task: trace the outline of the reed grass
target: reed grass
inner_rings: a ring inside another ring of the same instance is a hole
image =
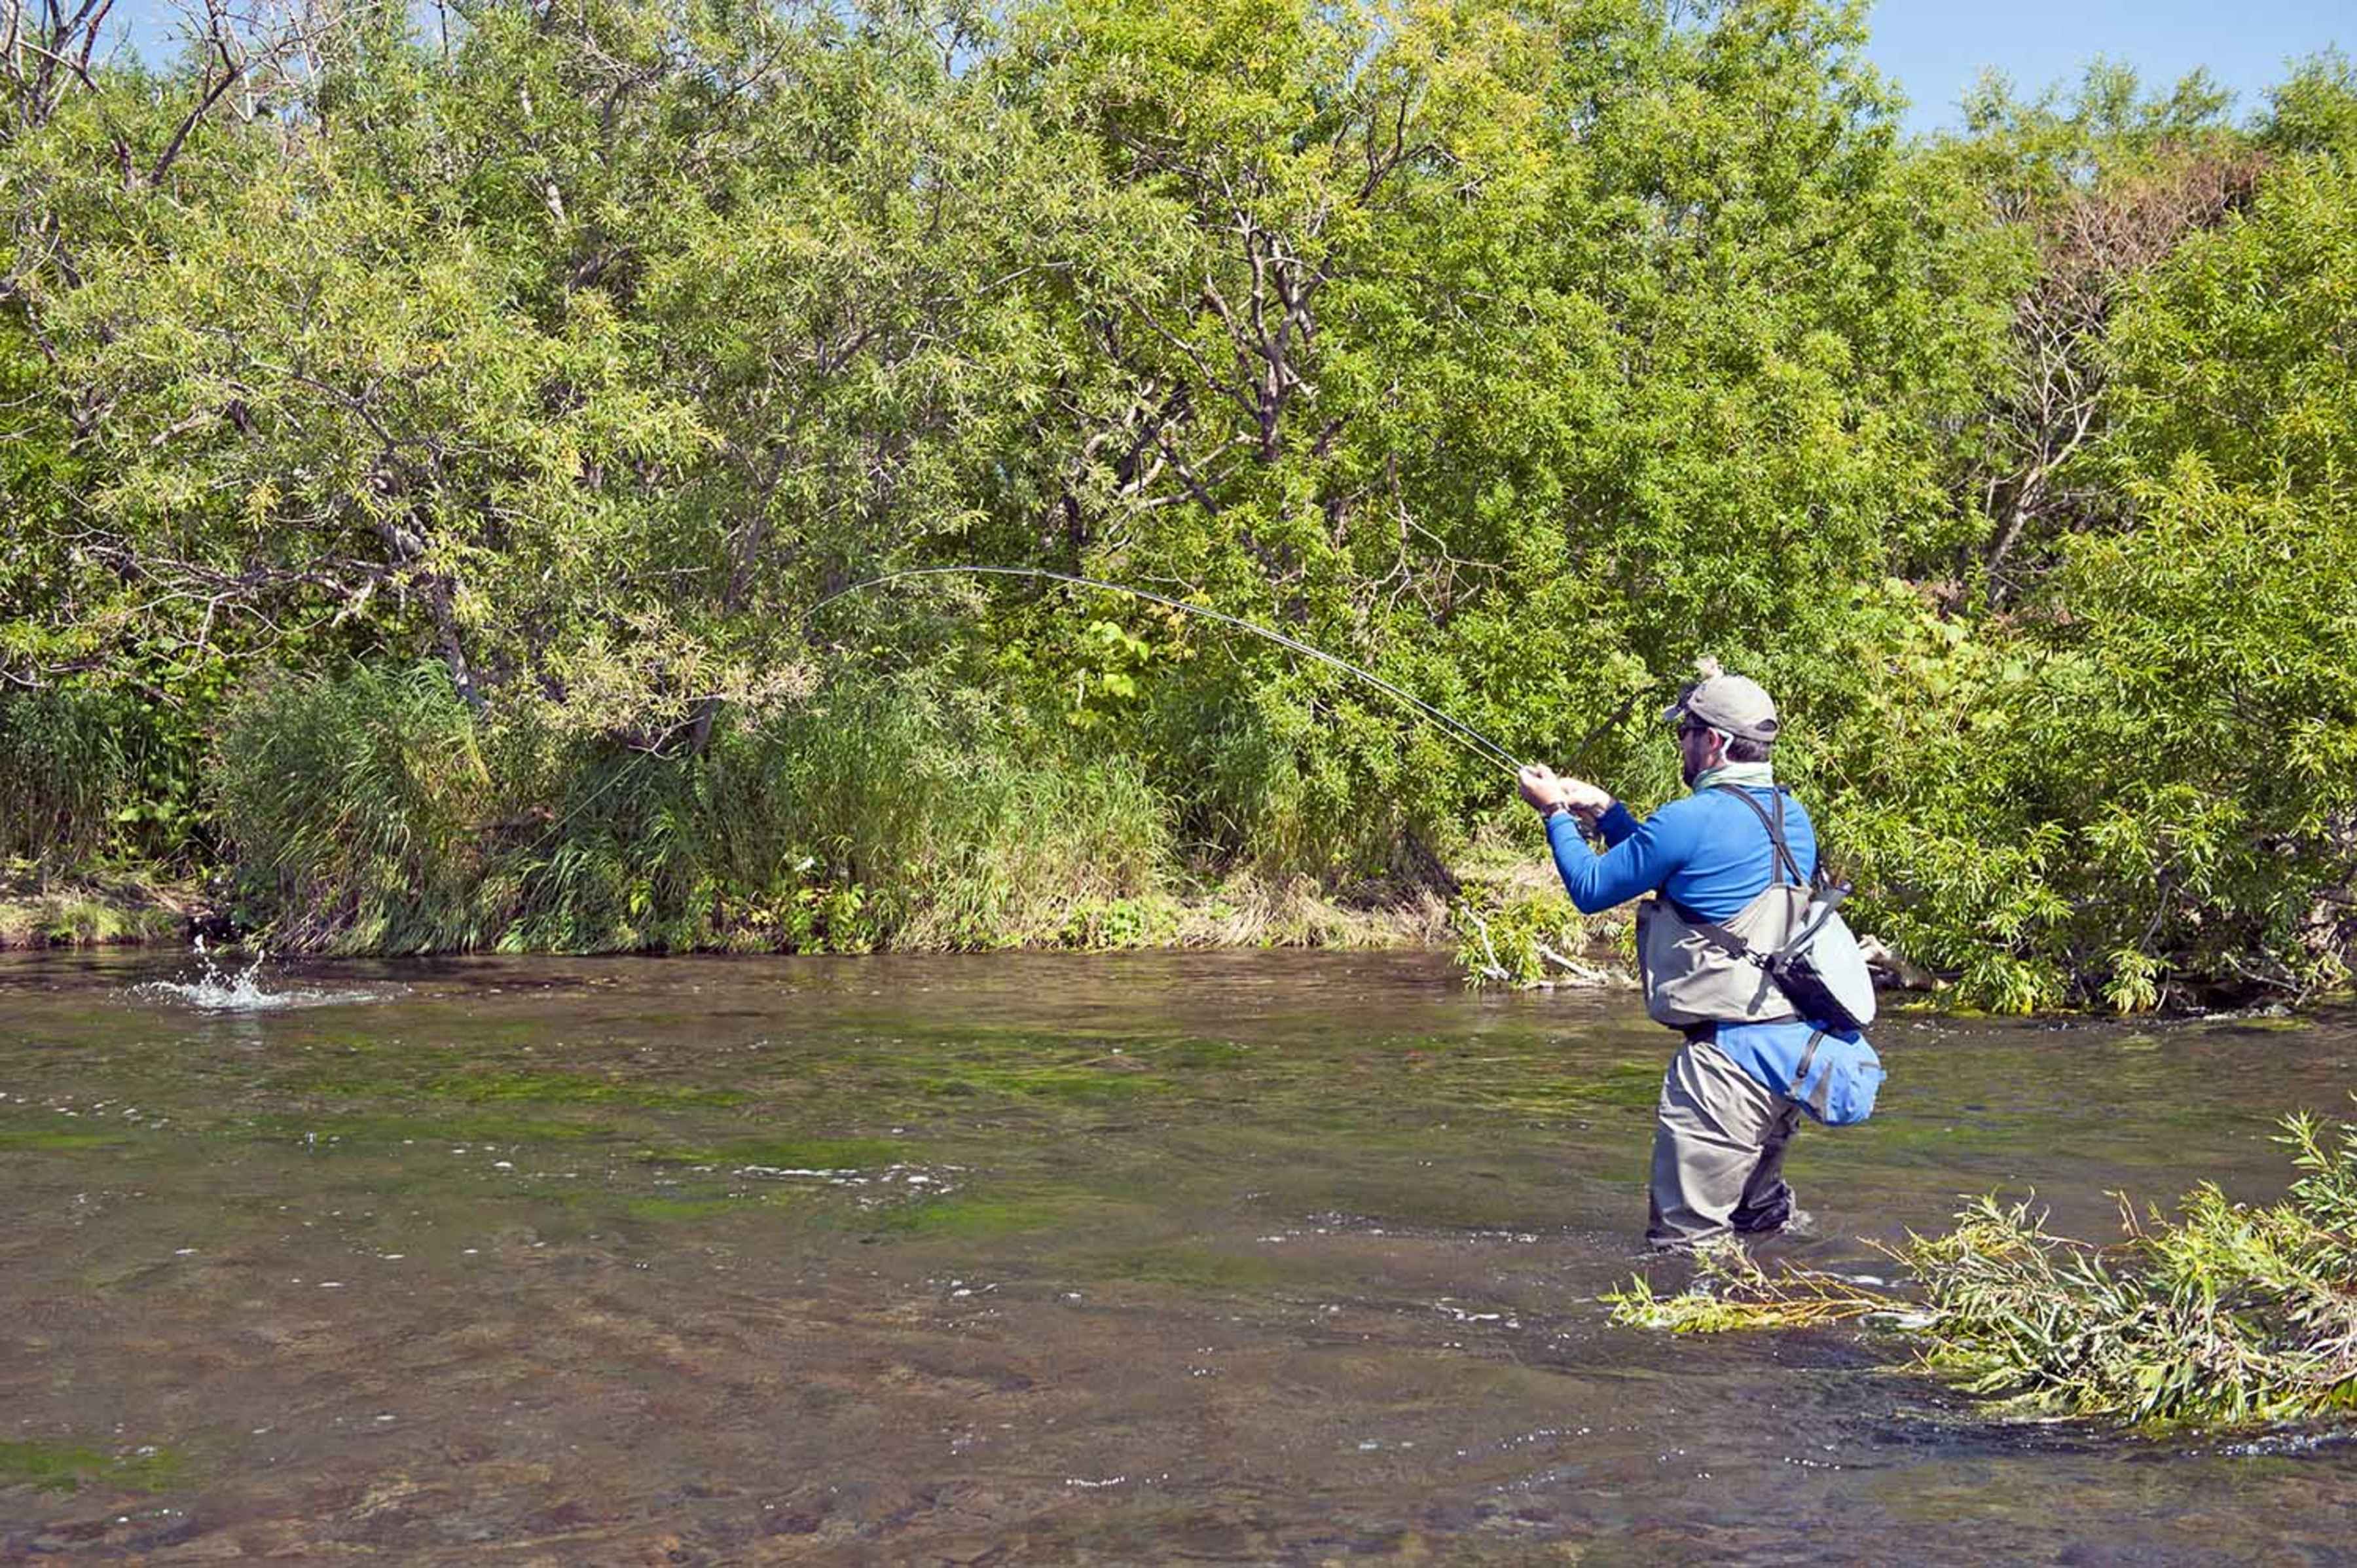
[[[86,865],[108,850],[115,818],[127,802],[134,780],[123,740],[121,716],[106,695],[81,691],[47,688],[0,693],[0,861],[27,861],[47,874]]]
[[[479,719],[458,703],[437,670],[295,682],[254,694],[232,710],[215,749],[218,815],[242,891],[241,917],[282,950],[412,952],[485,948],[547,951],[659,950],[700,948],[862,950],[877,947],[982,948],[1066,940],[1077,909],[1116,910],[1167,892],[1174,863],[1164,806],[1132,764],[1071,741],[1038,743],[999,715],[952,709],[912,683],[865,682],[756,714],[726,714],[702,752],[639,751],[562,726],[543,709]]]

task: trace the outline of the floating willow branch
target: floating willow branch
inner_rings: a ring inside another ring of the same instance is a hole
[[[1882,1316],[1900,1323],[1920,1323],[1923,1316],[1908,1302],[1830,1273],[1792,1268],[1770,1277],[1740,1245],[1729,1244],[1698,1251],[1694,1286],[1683,1294],[1661,1295],[1642,1277],[1633,1278],[1627,1288],[1603,1295],[1614,1323],[1684,1334],[1811,1327]]]

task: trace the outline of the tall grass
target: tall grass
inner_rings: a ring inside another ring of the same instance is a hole
[[[283,949],[404,952],[479,948],[571,951],[737,948],[858,950],[894,945],[985,947],[1055,940],[1076,907],[1144,896],[1166,885],[1173,864],[1163,809],[1133,764],[1025,733],[1000,713],[945,703],[911,682],[858,682],[759,715],[726,715],[695,755],[633,750],[558,723],[551,710],[528,707],[476,720],[432,669],[290,682],[252,694],[231,710],[217,744],[216,811],[246,901],[240,913]]]
[[[480,946],[489,924],[479,885],[504,793],[482,759],[467,710],[437,671],[422,667],[408,671],[360,671],[339,681],[320,677],[287,681],[251,693],[227,714],[216,748],[213,779],[219,824],[236,871],[242,919],[268,926],[273,942],[286,949],[414,951]]]
[[[0,862],[29,862],[41,875],[83,866],[103,854],[113,842],[115,818],[127,802],[135,782],[124,742],[124,717],[115,700],[103,694],[55,688],[0,694]]]

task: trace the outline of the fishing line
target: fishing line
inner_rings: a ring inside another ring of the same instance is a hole
[[[1441,710],[1377,675],[1288,634],[1222,612],[1135,586],[1039,568],[1003,565],[959,564],[904,568],[852,583],[812,603],[794,621],[797,628],[806,625],[823,609],[843,598],[898,579],[953,575],[1009,576],[1053,581],[1129,596],[1262,637],[1369,683],[1436,724],[1468,750],[1512,776],[1519,775],[1523,764],[1501,746]],[[622,767],[545,831],[526,854],[535,854],[654,754],[647,753]]]
[[[905,568],[853,583],[814,602],[799,619],[805,623],[824,607],[845,596],[899,579],[945,575],[996,575],[1048,580],[1125,595],[1262,637],[1367,682],[1434,722],[1466,748],[1511,775],[1519,775],[1523,764],[1501,746],[1448,714],[1379,676],[1299,639],[1245,619],[1138,587],[1040,568],[1018,566],[959,564]]]

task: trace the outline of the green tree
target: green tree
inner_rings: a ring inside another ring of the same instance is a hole
[[[2353,933],[2347,899],[2357,880],[2357,388],[2342,349],[2357,318],[2357,181],[2339,160],[2314,155],[2276,167],[2248,211],[2191,239],[2134,281],[2106,332],[2105,435],[2089,456],[2124,521],[2064,537],[2018,617],[1975,626],[1940,617],[1909,595],[1870,602],[1892,653],[1846,759],[1844,823],[1878,889],[1878,918],[1905,949],[1962,972],[1979,998],[2018,1008],[2097,998],[2122,1008],[2150,1006],[2172,985],[2304,992],[2344,978]]]
[[[2197,70],[2164,94],[2147,94],[2134,70],[2099,59],[2068,97],[2050,91],[2024,100],[2000,77],[1986,77],[1966,103],[1967,132],[1936,152],[1981,194],[2010,256],[2011,322],[2003,365],[1982,413],[1964,429],[1958,484],[1967,531],[1952,567],[1963,586],[2001,607],[2050,564],[2061,536],[2120,521],[2118,498],[2084,458],[2103,438],[2108,374],[2104,334],[2123,295],[2190,235],[2221,222],[2249,198],[2264,160],[2228,119],[2229,96]]]

